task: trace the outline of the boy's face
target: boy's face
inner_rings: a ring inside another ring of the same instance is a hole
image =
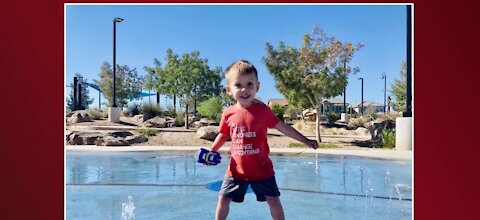
[[[254,73],[248,74],[229,73],[227,77],[228,77],[227,81],[228,81],[226,88],[227,92],[235,99],[240,106],[245,108],[250,106],[255,98],[255,96],[259,89],[259,83]]]

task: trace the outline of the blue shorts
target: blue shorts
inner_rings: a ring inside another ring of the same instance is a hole
[[[247,191],[248,186],[249,184],[256,195],[258,201],[266,201],[266,197],[276,197],[280,196],[280,192],[276,183],[275,176],[266,179],[255,181],[248,181],[236,179],[230,176],[225,176],[221,187],[220,194],[225,197],[231,198],[233,202],[240,203],[244,201],[244,197]]]

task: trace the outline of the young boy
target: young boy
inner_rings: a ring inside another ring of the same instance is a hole
[[[270,109],[269,107],[255,100],[255,96],[259,89],[258,75],[255,67],[247,61],[239,60],[228,67],[225,73],[227,81],[226,92],[236,100],[235,104],[225,109],[223,112],[219,128],[219,134],[216,138],[211,148],[211,151],[217,151],[226,141],[229,134],[231,138],[231,144],[230,148],[231,158],[220,192],[216,212],[216,220],[226,219],[229,211],[229,206],[231,202],[243,202],[249,183],[257,197],[257,201],[267,201],[273,219],[284,219],[284,212],[279,198],[280,194],[276,182],[274,175],[273,164],[269,157],[269,147],[267,141],[267,128],[274,128],[288,136],[301,142],[314,149],[318,148],[318,142],[308,139],[293,128],[279,120]]]

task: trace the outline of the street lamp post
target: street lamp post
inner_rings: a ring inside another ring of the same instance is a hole
[[[363,101],[364,103],[363,98],[363,80],[365,80],[361,77],[357,79],[361,80],[361,105],[360,110],[362,117],[363,115]]]
[[[384,79],[384,113],[385,113],[387,112],[386,107],[386,79],[387,81],[385,72],[383,72],[381,78],[382,79]]]
[[[403,117],[396,117],[395,127],[396,137],[395,141],[396,149],[399,150],[412,150],[413,140],[413,132],[412,109],[412,77],[411,73],[412,69],[412,27],[413,23],[412,16],[412,5],[406,5],[406,22],[407,20],[406,29],[406,68],[406,108]]]
[[[346,85],[345,83],[344,90],[344,101],[343,106],[344,104],[344,111],[342,112],[347,113],[346,102]],[[344,61],[344,74],[346,77],[346,61]]]
[[[120,108],[117,107],[116,98],[116,23],[118,22],[122,22],[124,19],[116,17],[113,20],[113,73],[112,100],[112,107],[108,107],[108,121],[116,123],[120,121]]]
[[[344,90],[343,99],[343,110],[341,114],[341,121],[345,123],[348,123],[349,121],[347,112],[346,97],[346,88],[347,84],[345,82]],[[345,77],[347,76],[346,61],[345,59],[344,61],[344,73]]]
[[[113,20],[113,103],[112,107],[117,107],[116,102],[116,24],[117,22],[121,22],[125,19],[116,17]]]

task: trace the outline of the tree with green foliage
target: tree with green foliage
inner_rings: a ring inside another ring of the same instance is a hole
[[[151,71],[155,73],[154,84],[158,91],[171,96],[180,98],[180,104],[186,107],[185,127],[188,127],[188,109],[191,104],[195,105],[196,102],[202,101],[214,96],[219,96],[223,89],[221,82],[224,76],[220,67],[212,69],[208,66],[208,60],[206,59],[200,58],[200,52],[196,51],[189,53],[184,53],[181,57],[173,52],[171,49],[167,49],[166,62],[165,66],[162,66],[160,62],[156,60],[153,68],[146,67],[147,72]]]
[[[391,93],[395,96],[395,100],[392,105],[392,106],[395,111],[404,112],[406,108],[406,62],[402,60],[402,63],[400,71],[400,79],[395,79],[394,82],[391,87]]]
[[[315,26],[311,35],[306,33],[303,37],[303,44],[299,49],[292,46],[286,46],[282,41],[276,49],[268,41],[266,44],[267,57],[262,58],[267,68],[274,78],[278,89],[286,98],[290,104],[304,109],[309,108],[315,108],[318,114],[321,112],[322,100],[326,98],[334,97],[342,93],[344,88],[347,84],[348,74],[359,72],[358,68],[352,68],[346,65],[351,60],[354,53],[358,50],[363,47],[363,43],[355,46],[349,42],[343,44],[334,37],[328,37],[323,30]],[[320,131],[320,117],[317,117],[316,135],[317,141],[321,142]]]
[[[89,105],[93,103],[94,99],[89,97],[89,91],[87,88],[87,80],[83,78],[83,76],[79,73],[75,73],[74,76],[78,78],[78,82],[81,86],[81,103],[79,103],[79,105],[78,109],[86,109],[90,106]],[[73,89],[74,87],[73,82],[68,85],[72,88],[69,96],[67,99],[67,107],[72,110],[74,109],[73,104],[74,97],[74,93]]]
[[[272,110],[277,117],[282,121],[284,121],[284,115],[285,111],[284,107],[281,106],[277,104],[274,104],[271,109],[272,109]]]
[[[221,82],[224,77],[222,73],[222,69],[220,67],[216,67],[212,69],[207,65],[208,59],[202,59],[203,63],[202,64],[202,68],[197,77],[197,83],[193,86],[193,90],[191,96],[193,101],[194,109],[194,114],[196,111],[197,103],[210,99],[212,97],[219,97],[224,89]]]
[[[117,104],[120,108],[126,105],[128,101],[141,99],[135,95],[140,93],[142,89],[143,85],[143,77],[139,76],[137,72],[136,68],[131,69],[126,65],[117,65],[116,70],[116,94]],[[93,80],[99,86],[107,100],[107,105],[112,107],[113,101],[113,71],[110,64],[108,62],[104,62],[99,69],[101,69],[99,74],[100,80]]]
[[[226,89],[223,89],[220,94],[219,97],[221,98],[222,102],[222,106],[226,107],[231,105],[235,104],[236,101],[235,100],[232,96],[227,93]]]
[[[198,110],[199,115],[203,117],[206,117],[210,119],[217,119],[218,115],[220,115],[222,112],[223,107],[222,100],[219,96],[217,96],[209,99],[200,103]]]
[[[147,72],[147,74],[144,78],[143,84],[144,88],[150,92],[152,89],[156,92],[160,94],[157,90],[155,82],[156,83],[158,80],[157,76],[158,77],[155,73],[155,69],[150,67],[144,67],[145,72]],[[162,66],[158,60],[154,59],[155,66],[156,65]],[[156,103],[159,105],[160,105],[160,103]],[[150,101],[150,98],[149,99]]]
[[[291,120],[295,120],[296,119],[298,114],[302,114],[302,109],[291,104],[289,104],[285,110],[285,114],[289,115],[291,118]]]
[[[167,66],[162,66],[162,64],[156,57],[154,60],[154,66],[150,67],[146,66],[144,68],[148,75],[147,74],[145,85],[146,89],[153,89],[160,94],[164,94],[165,95],[173,100],[173,111],[176,112],[176,98],[178,94],[178,86],[179,82],[175,75],[176,73],[173,68],[174,64],[173,62],[176,61],[175,55],[171,49],[168,49],[166,58],[167,62]]]

